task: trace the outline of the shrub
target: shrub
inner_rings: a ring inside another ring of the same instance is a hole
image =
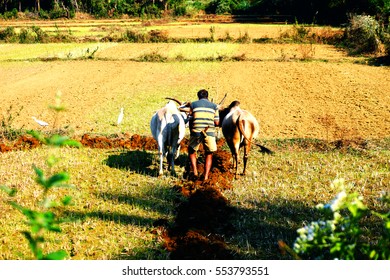
[[[14,27],[8,27],[3,30],[0,30],[0,40],[3,40],[7,42],[11,42],[16,40],[15,37],[16,35]]]
[[[240,34],[236,41],[238,43],[251,43],[252,40],[251,39],[247,31],[243,34],[242,35],[240,31]]]
[[[13,107],[12,105],[6,110],[7,114],[5,115],[2,114],[0,117],[0,137],[3,138],[10,140],[14,140],[15,139],[21,135],[21,129],[16,129],[13,127],[13,123],[16,118],[20,116],[21,112],[24,108],[22,106],[14,115],[13,112]]]
[[[46,11],[42,9],[40,9],[38,15],[39,13],[39,17],[43,19],[50,19],[49,13]]]
[[[150,53],[147,53],[143,55],[139,58],[139,61],[146,62],[165,62],[169,59],[167,57],[160,54],[156,51],[154,51]]]
[[[66,18],[70,17],[69,13],[68,11],[64,9],[59,7],[55,7],[54,9],[50,10],[49,15],[50,19]]]
[[[149,38],[150,42],[156,43],[167,42],[169,41],[168,32],[165,30],[151,30],[149,33]]]
[[[352,54],[356,54],[373,53],[378,51],[380,45],[379,32],[379,25],[377,21],[373,17],[365,15],[356,15],[351,17],[349,25],[345,30],[344,37],[346,46],[349,48]]]
[[[321,204],[317,206],[329,219],[312,222],[306,226],[298,230],[299,236],[295,241],[293,248],[296,254],[303,258],[312,259],[385,259],[390,260],[390,212],[383,214],[374,211],[370,211],[363,202],[363,198],[356,193],[348,193],[344,180],[341,179],[333,181],[332,187],[340,188],[338,195],[329,203],[325,205]],[[363,222],[368,216],[378,217],[383,221],[384,227],[383,233],[377,242],[365,242],[364,240],[369,230]],[[388,194],[382,197],[383,202],[390,205],[390,198]]]
[[[4,19],[14,19],[18,18],[18,13],[17,9],[13,8],[15,9],[13,9],[10,11],[5,12],[3,16]]]
[[[149,41],[149,37],[148,34],[138,32],[128,28],[122,36],[123,40],[128,42],[135,43],[145,43]]]
[[[19,37],[19,42],[24,44],[37,43],[45,43],[49,41],[49,35],[45,32],[39,27],[35,26],[34,26],[27,28],[23,28],[20,30]]]
[[[385,49],[385,50],[387,57],[390,57],[390,35],[389,33],[385,33],[383,37],[383,42]]]
[[[23,44],[35,43],[35,38],[28,28],[23,28],[20,30],[19,37],[19,42]]]
[[[49,35],[40,28],[41,27],[36,26],[32,26],[31,29],[34,34],[35,32],[35,42],[40,43],[45,43],[49,41]]]

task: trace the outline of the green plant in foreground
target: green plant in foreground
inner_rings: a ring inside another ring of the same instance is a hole
[[[330,219],[312,222],[306,226],[298,229],[299,236],[295,241],[293,249],[301,258],[318,259],[386,259],[390,260],[390,211],[384,214],[369,210],[363,202],[363,198],[356,193],[348,193],[343,179],[333,181],[332,186],[341,190],[336,197],[329,203],[325,205],[320,204],[316,207],[323,211]],[[370,215],[378,217],[384,222],[384,229],[383,234],[375,244],[363,242],[365,233],[362,220]],[[390,205],[390,198],[385,195],[382,199],[385,204]]]
[[[8,203],[23,214],[26,219],[26,223],[29,227],[29,230],[22,231],[29,244],[29,246],[35,258],[39,260],[61,260],[67,257],[67,253],[63,250],[52,252],[45,254],[42,249],[42,244],[46,241],[44,236],[46,232],[61,232],[60,224],[64,221],[57,217],[53,211],[57,207],[70,205],[72,197],[67,195],[59,201],[54,200],[49,196],[49,192],[58,187],[71,187],[65,183],[70,179],[68,173],[62,172],[47,175],[41,168],[33,165],[36,177],[35,182],[42,187],[43,191],[41,198],[36,204],[35,209],[31,209],[13,201],[9,201]],[[59,147],[64,146],[72,146],[79,147],[80,143],[76,141],[68,139],[68,137],[60,136],[56,135],[46,138],[37,132],[30,130],[30,134],[47,145]],[[50,169],[58,162],[58,158],[53,155],[47,158],[46,163],[49,169],[47,173],[51,173]],[[0,186],[1,190],[5,191],[8,195],[12,197],[16,195],[16,190],[5,186]]]

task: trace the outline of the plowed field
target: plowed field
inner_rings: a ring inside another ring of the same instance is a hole
[[[59,129],[80,138],[83,145],[98,148],[118,148],[156,150],[156,144],[150,136],[149,121],[153,112],[165,104],[167,96],[187,101],[196,99],[196,92],[202,88],[208,89],[213,100],[217,102],[227,93],[226,105],[235,100],[240,100],[242,108],[251,111],[260,122],[262,128],[260,139],[312,138],[329,140],[344,139],[374,139],[390,137],[390,67],[376,67],[363,63],[365,59],[348,57],[346,53],[333,47],[321,45],[233,44],[229,43],[197,44],[119,44],[103,43],[74,46],[48,45],[44,46],[0,45],[0,111],[4,120],[11,116],[12,128],[37,129],[44,131]],[[230,171],[230,153],[220,148],[213,158],[213,167],[210,180],[206,182],[185,175],[171,187],[188,198],[177,206],[174,221],[159,219],[153,221],[153,231],[162,242],[171,259],[231,259],[236,257],[225,242],[224,235],[234,235],[237,225],[231,225],[229,217],[233,210],[228,199],[222,194],[224,190],[232,188],[233,175]],[[58,91],[62,93],[61,100],[67,110],[58,116],[48,106],[55,103],[55,95]],[[14,145],[15,149],[39,146],[36,140],[23,136]],[[172,59],[164,62],[151,62],[138,60],[145,55],[163,56]],[[125,118],[120,126],[115,124],[121,106],[125,109]],[[76,56],[80,57],[97,49],[94,59],[72,59]],[[31,116],[47,121],[50,126],[41,128]],[[271,258],[280,258],[273,245]],[[114,133],[119,136],[114,139],[105,136]],[[270,244],[276,241],[276,237],[268,237]],[[18,58],[13,56],[13,51],[21,52]],[[240,56],[241,60],[226,59]],[[219,147],[223,146],[223,140],[219,141]],[[9,146],[3,146],[5,150],[13,148]],[[186,143],[182,145],[185,153]]]
[[[62,99],[68,110],[61,116],[61,125],[70,128],[77,134],[89,132],[108,133],[117,132],[118,128],[112,126],[116,119],[120,107],[124,107],[126,116],[121,130],[132,133],[149,134],[148,122],[153,111],[163,105],[165,95],[185,100],[194,100],[198,89],[205,88],[209,90],[211,97],[218,101],[227,92],[226,105],[234,100],[240,100],[243,108],[250,110],[261,121],[263,138],[317,138],[321,139],[346,137],[379,138],[390,136],[390,72],[388,67],[378,67],[354,63],[341,52],[327,46],[317,47],[317,60],[307,62],[291,59],[292,53],[284,60],[278,59],[283,49],[297,52],[297,46],[257,45],[235,47],[234,53],[246,55],[259,60],[232,62],[203,62],[195,61],[160,63],[109,60],[115,52],[120,58],[126,58],[131,54],[131,50],[139,51],[135,45],[112,45],[97,55],[108,60],[92,61],[88,60],[37,62],[26,61],[20,62],[4,62],[0,64],[1,78],[0,88],[1,96],[1,110],[4,115],[11,104],[15,110],[23,107],[20,115],[14,118],[14,127],[39,128],[30,116],[35,116],[48,122],[53,122],[53,116],[47,105],[54,104],[54,97],[57,91],[62,91]],[[176,45],[144,45],[144,51],[163,53]],[[201,44],[198,48],[208,48]]]

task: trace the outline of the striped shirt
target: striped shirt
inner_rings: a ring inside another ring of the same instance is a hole
[[[211,136],[215,136],[214,134],[215,130],[215,126],[214,122],[219,120],[219,112],[217,108],[217,105],[213,103],[206,99],[201,99],[191,103],[193,121],[191,129],[191,134],[197,134],[204,130],[208,127],[207,131],[207,135]]]

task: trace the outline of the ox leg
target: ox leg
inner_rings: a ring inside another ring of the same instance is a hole
[[[163,137],[161,133],[158,136],[157,143],[158,141],[158,148],[160,160],[159,167],[159,176],[162,176],[163,174],[163,164],[165,153],[164,145],[163,141]]]
[[[233,166],[235,174],[235,178],[237,179],[239,177],[238,172],[238,154],[236,151],[233,156]]]
[[[159,176],[163,175],[163,161],[164,157],[163,152],[159,152],[160,161],[159,168]]]
[[[230,144],[232,143],[228,142],[227,143],[231,152],[232,158],[232,169],[234,169],[235,163],[235,159],[234,146]]]
[[[174,164],[175,156],[176,152],[176,148],[177,147],[173,146],[170,151],[169,153],[168,151],[168,165],[169,163],[168,167],[170,171],[172,176],[176,176],[176,174]]]
[[[235,177],[238,178],[239,176],[238,172],[239,158],[240,143],[236,143],[234,149],[235,153],[234,157],[235,155]]]
[[[249,153],[251,148],[251,144],[249,141],[244,147],[244,159],[243,157],[244,164],[243,175],[246,175],[246,170],[247,162],[249,158]]]
[[[237,175],[238,159],[238,148],[236,148],[233,142],[234,141],[227,141],[229,147],[231,152],[232,156],[233,163],[232,168],[236,178],[237,178],[238,174]]]

